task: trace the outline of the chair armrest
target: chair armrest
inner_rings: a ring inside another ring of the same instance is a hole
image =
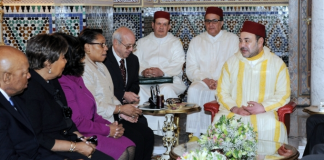
[[[289,135],[290,129],[290,114],[294,112],[296,104],[297,103],[290,101],[292,102],[290,102],[284,106],[278,109],[277,114],[278,112],[279,121],[283,122],[285,124],[287,131],[287,135]]]
[[[279,117],[279,121],[284,122],[285,118],[286,115],[294,112],[296,104],[295,102],[291,101],[289,103],[284,106],[279,108],[277,112]]]
[[[219,105],[217,101],[215,100],[204,104],[204,110],[207,111],[211,112],[211,122],[213,122],[213,119],[216,113],[218,113],[219,109]]]

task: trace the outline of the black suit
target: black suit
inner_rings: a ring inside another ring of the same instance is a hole
[[[13,97],[11,99],[14,103],[14,104],[17,109],[17,112],[14,108],[4,96],[0,92],[0,159],[10,159],[14,160],[18,159],[22,160],[37,159],[50,159],[54,160],[58,159],[62,159],[64,158],[54,154],[54,153],[39,146],[37,139],[30,122],[24,111],[24,104],[20,100]]]
[[[73,132],[78,131],[75,125],[71,119],[66,119],[63,114],[63,110],[61,106],[54,99],[55,95],[60,98],[63,105],[67,105],[64,93],[57,79],[52,80],[48,83],[36,72],[34,70],[30,70],[31,77],[29,80],[28,88],[18,97],[22,98],[25,102],[26,106],[26,110],[30,119],[32,123],[32,126],[36,134],[39,144],[45,148],[49,150],[54,146],[56,139],[71,141],[75,141],[77,137]],[[72,159],[88,159],[88,158],[76,152],[54,152],[56,153]],[[91,159],[113,159],[106,155],[101,152],[96,150],[93,155]],[[55,92],[58,90],[60,92]]]
[[[126,65],[127,83],[125,87],[124,84],[122,75],[121,70],[115,57],[112,50],[111,46],[107,52],[107,57],[104,62],[103,62],[109,71],[109,74],[110,72],[114,87],[114,94],[117,99],[122,103],[123,103],[123,97],[125,92],[132,92],[136,94],[138,94],[140,89],[139,84],[138,71],[139,73],[139,62],[137,56],[132,53],[125,59],[126,61]],[[145,117],[144,116],[140,116],[138,120],[138,123],[142,123],[146,125],[147,125],[147,121]],[[119,120],[119,119],[118,115],[114,115],[115,120]]]
[[[124,95],[125,91],[129,91],[138,94],[139,90],[139,78],[138,80],[139,65],[138,58],[132,52],[126,60],[126,63],[127,67],[126,67],[128,78],[126,87],[125,88],[120,68],[111,48],[107,52],[107,57],[104,63],[108,69],[112,78],[114,86],[114,94],[121,103]],[[148,127],[146,119],[144,116],[140,116],[137,123],[131,123],[127,121],[123,120],[118,121],[125,127],[124,136],[132,140],[136,144],[135,159],[142,160],[150,160],[152,155],[154,144],[154,135],[152,130]],[[116,120],[118,116],[114,116]]]
[[[315,148],[318,150],[322,150],[321,154],[324,154],[324,115],[320,114],[315,114],[308,117],[308,118],[306,122],[307,141],[306,148],[305,148],[303,156],[305,156],[316,153],[317,154],[321,153],[320,152],[313,149],[317,145],[319,145]],[[322,149],[319,147],[322,146]]]
[[[119,67],[118,63],[114,55],[113,54],[112,48],[111,46],[107,52],[107,57],[104,62],[103,62],[108,69],[111,75],[113,81],[114,87],[114,94],[119,101],[123,103],[123,97],[125,92],[128,91],[138,94],[140,89],[139,84],[139,80],[138,76],[139,70],[139,62],[137,56],[132,53],[125,59],[126,61],[126,73],[128,76],[127,83],[125,87],[124,84],[120,68]]]

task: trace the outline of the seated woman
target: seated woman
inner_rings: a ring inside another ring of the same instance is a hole
[[[39,34],[29,40],[27,44],[26,53],[29,63],[31,77],[29,81],[28,87],[19,97],[24,100],[27,113],[39,143],[43,147],[65,157],[72,159],[112,159],[111,157],[99,151],[95,151],[95,145],[87,143],[86,141],[76,142],[77,137],[82,137],[83,135],[79,133],[74,123],[70,118],[71,115],[70,108],[65,105],[59,98],[65,94],[60,94],[60,90],[62,90],[59,85],[54,85],[55,81],[51,82],[49,81],[61,76],[61,75],[66,63],[64,56],[68,48],[68,44],[64,38],[58,35]]]
[[[123,118],[123,119],[118,122],[122,123],[125,130],[124,136],[128,138],[134,142],[136,146],[135,155],[135,160],[149,160],[151,159],[154,143],[154,136],[153,131],[144,124],[140,123],[136,123],[138,119],[138,116],[142,114],[141,110],[136,107],[136,105],[131,104],[121,105],[121,103],[114,95],[114,87],[111,76],[106,66],[102,63],[106,57],[106,52],[108,49],[106,45],[106,41],[103,35],[98,30],[90,29],[85,29],[80,33],[79,37],[82,48],[83,47],[86,54],[85,59],[85,68],[84,73],[82,76],[84,82],[89,91],[91,92],[95,99],[97,108],[97,113],[107,120],[111,122],[119,119],[115,117],[114,118],[114,114],[118,115]]]
[[[71,36],[61,33],[54,33],[60,35],[66,39],[69,44],[69,49],[65,56],[67,63],[63,72],[63,76],[58,79],[65,94],[68,105],[73,110],[72,118],[78,129],[84,136],[88,136],[97,135],[98,141],[97,149],[111,156],[115,159],[128,160],[133,160],[135,152],[135,145],[132,141],[127,138],[122,136],[124,131],[121,125],[117,125],[116,126],[117,122],[111,123],[103,118],[97,114],[96,109],[96,103],[94,98],[90,91],[86,88],[84,83],[81,77],[84,71],[84,62],[85,54],[83,50],[79,45],[79,40],[75,37]]]

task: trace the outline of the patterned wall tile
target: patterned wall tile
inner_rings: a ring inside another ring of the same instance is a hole
[[[142,37],[142,20],[141,13],[114,13],[113,20],[114,27],[112,28],[115,30],[122,26],[125,26],[132,30],[135,35],[136,40],[137,40]]]
[[[59,14],[55,14],[55,18],[56,28],[53,28],[53,31],[56,32],[63,32],[74,36],[78,36],[79,32],[83,29],[83,15],[79,13],[74,13],[76,14],[67,14],[63,15],[63,16]]]
[[[27,41],[31,37],[36,35],[40,33],[52,33],[56,31],[61,31],[75,36],[83,29],[83,25],[84,18],[82,6],[66,6],[64,13],[60,12],[56,13],[57,9],[54,8],[54,6],[5,6],[4,8],[5,14],[4,12],[3,30],[4,40],[7,45],[13,46],[23,51],[25,51]],[[60,28],[56,28],[57,25]]]
[[[3,26],[3,36],[5,44],[8,45],[12,46],[22,51],[25,51],[27,40],[36,35],[42,33],[51,33],[52,29],[52,15],[50,14],[29,14],[28,16],[25,14],[6,14],[4,15]]]
[[[52,15],[53,15],[53,32],[63,32],[71,35],[76,36],[80,33],[85,26],[85,20],[84,7],[82,6],[55,6],[55,10],[54,8]]]
[[[236,34],[239,34],[241,27],[245,20],[255,21],[264,24],[266,27],[267,33],[266,44],[272,51],[282,58],[288,64],[289,59],[288,54],[289,50],[288,39],[288,8],[284,6],[274,8],[266,9],[264,8],[258,9],[258,7],[221,7],[224,11],[224,24],[223,29]],[[205,11],[197,11],[205,9],[201,7],[185,7],[179,8],[174,7],[163,8],[171,13],[171,28],[170,32],[176,36],[180,38],[184,46],[184,50],[187,51],[190,40],[194,37],[205,31],[204,22],[203,22]],[[151,26],[152,18],[152,14],[145,13],[143,18],[144,20],[144,36],[148,34],[152,31]],[[155,12],[154,10],[151,12]]]
[[[86,18],[87,28],[91,28],[102,29],[103,31],[103,35],[105,36],[108,46],[111,46],[112,42],[113,27],[113,8],[111,7],[103,6],[105,7],[97,6],[88,6],[86,7],[85,8],[86,14]]]
[[[169,31],[182,40],[185,50],[187,50],[190,40],[205,30],[203,22],[205,7],[169,7],[139,8],[110,8],[109,14],[105,14],[106,11],[102,10],[102,13],[95,16],[93,14],[98,12],[91,12],[83,6],[67,6],[59,8],[62,11],[53,6],[4,6],[4,12],[3,30],[5,43],[9,45],[15,46],[21,50],[25,50],[25,42],[32,36],[41,33],[51,33],[61,30],[76,36],[85,26],[92,28],[93,27],[102,28],[107,35],[106,37],[109,44],[112,44],[109,41],[114,30],[121,26],[129,27],[135,34],[138,39],[148,34],[152,31],[151,27],[152,17],[155,11],[160,10],[164,10],[171,13],[171,20],[172,29]],[[244,20],[252,20],[266,25],[267,35],[266,45],[267,45],[288,64],[291,78],[292,92],[292,97],[297,96],[297,88],[298,78],[297,53],[296,49],[298,46],[298,27],[295,25],[298,21],[298,15],[294,14],[289,16],[288,8],[284,6],[260,7],[249,6],[243,7],[236,6],[234,7],[223,7],[225,23],[223,28],[231,32],[238,34]],[[289,12],[298,13],[298,3],[293,0],[290,0]],[[301,103],[308,103],[308,99],[294,98]],[[99,18],[102,24],[98,25],[97,24]],[[302,59],[300,63],[305,64]],[[300,72],[305,73],[302,69]]]

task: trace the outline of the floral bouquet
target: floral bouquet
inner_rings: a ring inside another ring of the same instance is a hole
[[[208,148],[203,148],[202,150],[190,151],[190,153],[186,152],[185,154],[184,152],[184,155],[176,159],[179,160],[226,160],[226,156],[223,155],[217,152],[212,152],[207,149]]]
[[[208,129],[206,134],[202,135],[198,142],[202,148],[206,148],[211,151],[215,150],[219,150],[223,152],[228,158],[237,159],[243,159],[249,157],[253,157],[256,155],[257,145],[257,139],[256,133],[253,129],[252,125],[241,122],[241,119],[234,119],[234,117],[226,118],[223,114],[217,123],[211,125]]]

